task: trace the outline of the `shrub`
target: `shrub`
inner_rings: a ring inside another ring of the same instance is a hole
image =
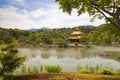
[[[21,73],[26,73],[26,69],[27,70],[25,65],[24,64],[21,68]]]
[[[118,69],[116,73],[116,74],[120,75],[120,69]]]
[[[80,74],[81,73],[87,74],[91,72],[88,67],[88,65],[84,66],[86,67],[84,68],[79,65],[78,64],[77,68]]]
[[[98,71],[100,68],[99,64],[98,66],[97,64],[95,67],[95,73],[98,73]]]
[[[33,74],[34,73],[32,68],[30,67],[28,67],[28,74]]]
[[[23,66],[22,65],[20,69],[21,73],[20,74],[19,70],[17,70],[13,73],[15,73],[15,75],[22,74],[32,74],[36,73],[43,72],[43,66],[42,65],[38,66],[28,67],[24,65]]]
[[[82,73],[86,74],[90,73],[90,71],[86,69],[80,69],[79,72]]]
[[[25,57],[20,57],[18,54],[18,50],[15,49],[13,45],[11,45],[0,49],[0,77],[5,78],[7,77],[5,76],[11,75],[12,75],[12,74],[16,68],[20,66],[20,64],[21,64],[25,61]]]
[[[15,71],[14,72],[15,75],[19,75],[21,73],[17,70]]]
[[[59,65],[55,66],[47,66],[45,67],[45,71],[49,73],[60,73],[62,69]]]
[[[44,66],[40,65],[40,72],[43,72],[43,67]]]
[[[113,74],[113,71],[109,68],[103,68],[99,70],[99,73],[102,74],[108,75]]]
[[[30,74],[39,73],[39,68],[36,66],[32,66],[34,67],[28,67],[28,74]]]
[[[87,73],[85,74],[92,73],[96,73],[108,75],[113,74],[120,74],[120,70],[118,70],[114,71],[112,68],[108,67],[101,67],[101,69],[99,65],[93,66],[86,65],[85,67],[81,67],[79,64],[77,67],[79,73]]]
[[[33,73],[39,73],[39,68],[36,66],[34,66],[33,69]]]
[[[89,67],[90,73],[95,73],[95,70],[93,66],[91,66]]]

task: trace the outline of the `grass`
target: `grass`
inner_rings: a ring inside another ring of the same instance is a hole
[[[89,70],[85,69],[80,69],[80,71],[78,72],[88,74],[91,72]]]
[[[42,65],[38,66],[33,66],[29,67],[29,66],[22,65],[22,66],[14,71],[13,74],[17,75],[26,74],[33,74],[43,72],[43,66]]]
[[[41,66],[43,65],[37,66],[30,66],[32,67],[28,66],[30,67],[24,65],[20,67],[20,69],[15,70],[14,73],[15,75],[28,74],[33,74],[42,72],[53,73],[60,73],[62,71],[62,67],[59,65],[53,65]],[[77,66],[78,72],[78,73],[91,74],[104,74],[104,75],[119,74],[120,76],[120,69],[116,70],[111,69],[113,68],[107,67],[101,67],[103,66],[100,67],[99,65],[93,66],[85,65],[87,66],[82,67],[79,65]]]
[[[51,73],[60,73],[62,69],[61,66],[57,65],[57,66],[52,65],[54,66],[49,65],[51,66],[46,66],[45,69],[46,72]]]
[[[114,74],[113,73],[113,69],[112,69],[108,67],[102,68],[104,67],[99,67],[98,65],[93,67],[94,66],[90,66],[86,65],[86,67],[82,67],[79,65],[77,66],[79,73],[65,72],[61,72],[62,69],[61,66],[57,65],[51,65],[43,67],[42,65],[40,66],[27,67],[27,68],[24,66],[21,67],[21,70],[19,74],[12,77],[11,78],[9,77],[10,78],[5,80],[120,80],[120,70],[116,70],[118,71]],[[45,72],[45,73],[42,72],[46,71]],[[23,73],[25,74],[20,74]],[[18,73],[17,71],[16,73]],[[107,74],[109,75],[106,75]],[[111,74],[113,75],[110,75]]]
[[[101,74],[110,75],[115,73],[111,70],[113,69],[107,68],[103,68],[99,70],[99,73]]]
[[[72,73],[67,73],[63,72],[65,73],[41,73],[37,74],[23,75],[13,77],[11,80],[120,80],[120,76],[118,75],[107,75],[93,74],[86,74]]]
[[[86,67],[81,67],[79,64],[77,67],[79,73],[92,74],[100,74],[109,75],[116,74],[120,74],[120,70],[113,70],[112,68],[108,67],[101,67],[103,66],[99,67],[99,65],[94,66],[90,66],[86,65]]]
[[[14,75],[25,75],[26,73],[26,75],[40,73],[40,72],[44,72],[44,71],[48,73],[59,73],[63,70],[62,69],[60,65],[48,65],[43,67],[42,65],[38,66],[32,66],[30,67],[23,65],[21,67],[13,72]]]

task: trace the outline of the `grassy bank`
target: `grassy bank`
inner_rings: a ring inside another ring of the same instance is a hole
[[[24,75],[16,76],[10,80],[120,80],[120,75],[107,75],[93,74],[85,74],[71,73],[38,73],[40,74],[36,74]]]

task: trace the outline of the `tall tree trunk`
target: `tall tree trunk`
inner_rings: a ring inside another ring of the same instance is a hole
[[[117,28],[118,27],[120,31],[120,21],[119,14],[115,14],[114,17],[114,22]]]

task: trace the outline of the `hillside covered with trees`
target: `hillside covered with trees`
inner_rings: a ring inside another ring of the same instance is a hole
[[[88,40],[90,41],[87,41],[91,44],[98,45],[108,46],[109,45],[116,46],[120,46],[120,30],[118,28],[114,27],[112,26],[114,25],[109,24],[105,24],[100,26],[94,31],[90,32],[87,36],[88,36]]]
[[[13,44],[17,46],[28,46],[33,45],[31,46],[48,45],[52,44],[57,45],[65,45],[68,41],[69,34],[72,33],[70,32],[76,29],[80,29],[87,33],[94,30],[95,28],[94,26],[90,27],[92,26],[76,26],[78,27],[70,28],[66,28],[52,29],[42,30],[44,29],[39,29],[34,31],[28,30],[11,29],[8,29],[0,28],[0,44]]]
[[[83,43],[85,44],[102,45],[104,46],[109,45],[116,46],[120,46],[119,43],[120,45],[120,33],[119,28],[118,30],[115,26],[114,28],[111,24],[105,24],[97,27],[91,26],[79,26],[71,28],[65,28],[53,29],[49,29],[45,30],[39,29],[34,31],[28,30],[11,29],[8,29],[0,28],[0,45],[9,44],[13,44],[17,46],[35,46],[52,45],[58,45],[63,47],[64,46],[68,43],[69,43],[68,38],[70,34],[72,31],[77,29],[79,30],[83,30],[85,33],[85,35],[81,38],[79,42],[83,44]]]

